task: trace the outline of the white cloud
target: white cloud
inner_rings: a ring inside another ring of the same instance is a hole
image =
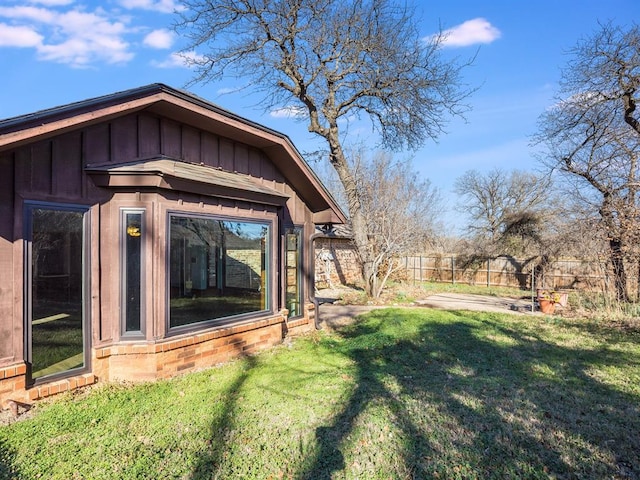
[[[216,93],[220,96],[229,94],[233,94],[242,91],[243,87],[245,86],[241,86],[237,87],[226,87],[218,89]]]
[[[501,32],[484,18],[477,18],[465,22],[457,26],[443,32],[443,45],[451,47],[462,47],[477,44],[486,44],[491,43],[501,37]]]
[[[0,7],[0,16],[16,20],[31,21],[47,24],[51,24],[55,22],[56,13],[52,10],[29,6],[19,6],[17,7]]]
[[[70,38],[64,42],[52,45],[44,45],[38,48],[38,53],[43,60],[48,60],[71,65],[75,67],[86,67],[97,60],[104,60],[108,63],[124,63],[129,61],[134,57],[133,53],[128,51],[126,43],[116,38],[112,38],[105,36],[96,35],[91,38],[84,38],[76,37]]]
[[[174,52],[165,60],[160,62],[156,61],[152,61],[151,65],[158,68],[188,68],[194,64],[202,60],[201,56],[192,51],[193,52],[178,53]]]
[[[303,107],[295,106],[289,106],[287,107],[279,108],[273,110],[269,113],[271,117],[278,118],[301,118],[305,117],[306,113]]]
[[[50,7],[60,6],[64,6],[72,4],[75,0],[31,0],[26,3],[37,4],[42,5]]]
[[[28,6],[16,6],[14,7],[0,7],[0,17],[12,19],[14,32],[22,33],[36,50],[41,59],[69,64],[75,67],[85,67],[96,61],[105,61],[109,63],[127,62],[133,58],[129,43],[125,39],[125,35],[130,32],[124,22],[112,19],[101,8],[91,13],[76,8],[66,11]],[[39,36],[38,41],[34,41],[35,36]],[[29,37],[27,31],[32,32]]]
[[[119,4],[128,9],[138,9],[151,10],[166,13],[172,13],[180,8],[175,0],[120,0]]]
[[[170,30],[164,29],[159,29],[153,31],[146,35],[143,41],[144,45],[154,48],[161,49],[167,49],[171,47],[174,41],[174,34]]]
[[[0,46],[9,47],[36,47],[42,44],[43,37],[34,30],[25,26],[13,26],[2,23],[0,23]]]

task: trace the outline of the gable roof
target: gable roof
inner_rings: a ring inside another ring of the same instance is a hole
[[[338,205],[286,135],[239,116],[193,94],[157,83],[49,109],[0,121],[0,153],[37,141],[143,110],[162,116],[247,144],[263,151],[303,199],[314,214],[314,223],[344,223],[347,219]]]

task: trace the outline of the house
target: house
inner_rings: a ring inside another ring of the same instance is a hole
[[[345,216],[286,135],[239,117],[203,99],[162,84],[155,84],[0,121],[0,402],[27,402],[100,381],[143,381],[169,377],[209,366],[277,344],[286,336],[314,328],[313,270],[312,243],[317,226],[345,223]]]

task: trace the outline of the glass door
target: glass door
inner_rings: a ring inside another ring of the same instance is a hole
[[[62,375],[72,370],[82,369],[87,366],[87,338],[85,330],[85,237],[86,209],[66,207],[32,205],[27,207],[26,264],[26,355],[31,381],[54,375]]]

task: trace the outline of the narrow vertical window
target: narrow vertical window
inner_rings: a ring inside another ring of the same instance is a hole
[[[297,227],[287,228],[285,235],[285,269],[286,283],[285,287],[286,291],[286,307],[289,311],[289,317],[295,317],[299,316],[303,313],[301,308],[302,300],[301,277],[302,273],[301,264],[302,253],[301,248],[301,234],[302,230]]]
[[[143,333],[142,315],[143,295],[143,268],[142,264],[144,232],[143,223],[144,211],[123,210],[122,215],[123,234],[122,249],[122,263],[123,277],[122,281],[123,317],[123,326],[124,333]]]

